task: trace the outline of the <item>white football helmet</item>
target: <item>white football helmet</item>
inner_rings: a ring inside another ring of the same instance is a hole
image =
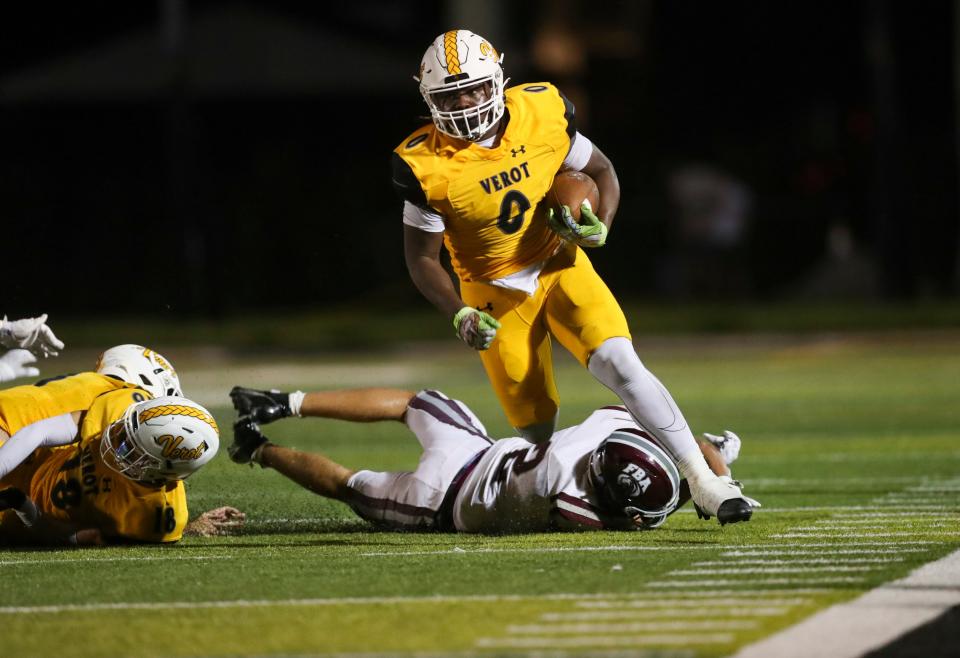
[[[502,118],[505,110],[504,87],[505,83],[502,66],[503,56],[484,38],[467,30],[451,30],[437,37],[426,50],[421,62],[419,75],[414,77],[420,84],[420,91],[430,111],[432,120],[439,131],[449,136],[470,141],[477,141]],[[472,91],[476,98],[476,104],[463,108],[458,97]]]
[[[110,348],[100,355],[95,368],[98,373],[115,377],[123,381],[137,385],[147,391],[155,398],[171,395],[180,396],[182,392],[178,376],[172,365],[164,357],[150,349],[139,345],[125,344]]]
[[[165,396],[132,404],[120,419],[108,426],[101,438],[100,453],[103,461],[109,468],[135,481],[149,483],[169,482],[184,479],[198,470],[215,456],[219,447],[219,429],[212,415],[202,406],[185,398],[174,396]]]

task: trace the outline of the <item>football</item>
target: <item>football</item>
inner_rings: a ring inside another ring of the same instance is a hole
[[[591,209],[595,211],[598,207],[599,197],[598,189],[593,179],[583,172],[573,171],[566,171],[557,174],[547,195],[548,206],[556,212],[560,212],[560,205],[566,205],[570,210],[572,215],[576,221],[580,222],[580,206],[585,201],[589,203]]]

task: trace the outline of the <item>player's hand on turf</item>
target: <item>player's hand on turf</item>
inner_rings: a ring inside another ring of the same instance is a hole
[[[717,448],[725,464],[730,465],[737,459],[741,446],[741,439],[733,432],[729,430],[725,430],[722,436],[706,433],[702,434],[703,438]]]
[[[190,522],[184,530],[184,534],[206,537],[230,534],[243,526],[246,518],[244,513],[235,508],[229,506],[225,506],[202,513],[197,519]]]
[[[22,377],[34,377],[40,374],[38,369],[27,365],[36,361],[36,357],[26,350],[20,349],[14,349],[0,356],[0,382],[7,382]]]
[[[588,204],[584,202],[581,206],[581,220],[579,224],[572,215],[568,206],[561,206],[561,213],[556,213],[552,208],[548,210],[547,217],[548,226],[564,240],[570,242],[574,242],[582,247],[591,248],[602,247],[605,243],[608,231],[607,227],[592,211]]]
[[[454,316],[453,323],[458,336],[468,345],[477,350],[487,350],[495,338],[497,329],[501,326],[499,322],[489,314],[471,307],[465,306]]]
[[[0,322],[0,345],[7,348],[20,348],[27,349],[39,357],[56,356],[64,346],[63,342],[58,339],[46,324],[47,314],[43,314],[39,317],[10,321],[4,317]]]

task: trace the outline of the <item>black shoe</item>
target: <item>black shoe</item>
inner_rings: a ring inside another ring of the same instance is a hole
[[[752,515],[753,507],[745,500],[741,498],[735,498],[724,501],[720,506],[717,513],[717,518],[721,525],[728,523],[735,523],[743,521],[748,521]]]
[[[277,390],[258,390],[235,386],[229,393],[234,406],[241,416],[249,416],[262,425],[293,415],[289,404],[289,393],[282,392]]]
[[[251,417],[244,417],[234,423],[234,441],[228,448],[228,453],[232,461],[239,464],[252,464],[254,451],[268,443],[268,439],[260,431],[258,424]]]

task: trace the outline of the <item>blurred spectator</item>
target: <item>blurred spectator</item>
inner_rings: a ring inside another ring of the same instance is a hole
[[[672,256],[668,256],[663,270],[661,283],[668,293],[685,297],[724,297],[741,296],[751,292],[743,247],[750,218],[752,194],[746,185],[724,172],[709,165],[690,164],[677,169],[668,178],[668,194],[674,218],[671,227],[676,247]]]

